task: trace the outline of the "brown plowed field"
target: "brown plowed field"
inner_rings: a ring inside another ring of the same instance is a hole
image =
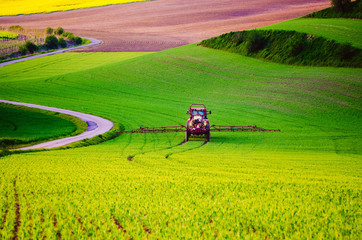
[[[95,38],[103,41],[103,44],[82,51],[158,51],[200,41],[207,38],[219,35],[226,32],[250,29],[271,24],[305,15],[311,12],[325,8],[330,5],[330,0],[254,0],[250,1],[240,0],[155,0],[157,1],[142,2],[63,12],[57,12],[49,14],[41,14],[7,17],[0,17],[0,26],[8,26],[16,24],[29,28],[44,29],[49,26],[55,28],[60,26],[69,31],[81,36]]]

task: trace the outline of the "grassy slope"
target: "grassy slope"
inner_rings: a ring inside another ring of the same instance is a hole
[[[71,235],[69,228],[82,237],[95,236],[106,238],[109,230],[120,238],[200,238],[249,236],[259,238],[328,238],[346,236],[360,239],[361,225],[360,207],[361,177],[361,78],[362,69],[296,67],[264,62],[233,54],[190,45],[132,59],[113,59],[114,63],[92,68],[88,61],[77,61],[83,54],[70,53],[38,59],[0,68],[0,96],[5,99],[37,103],[72,109],[100,115],[122,123],[128,129],[149,126],[184,124],[186,117],[185,112],[191,103],[205,103],[213,112],[209,119],[214,124],[254,124],[267,128],[280,128],[282,133],[213,133],[211,142],[201,147],[202,141],[194,141],[178,146],[185,136],[181,133],[124,135],[102,144],[85,148],[16,155],[0,159],[0,195],[3,199],[14,194],[13,181],[16,180],[21,204],[22,225],[18,234],[29,235],[28,225],[37,218],[45,218],[44,226],[53,226],[52,216],[57,215],[60,227],[50,228],[46,235],[56,237],[59,230],[63,237]],[[11,235],[15,216],[12,209],[6,226],[0,233]],[[41,225],[30,233],[41,237]],[[118,229],[114,219],[118,220],[127,233]],[[77,218],[81,219],[82,225],[77,225]],[[130,156],[135,156],[131,162],[126,159]],[[39,186],[39,180],[48,183]],[[78,64],[76,71],[72,64]]]
[[[76,125],[73,123],[64,119],[42,113],[36,112],[31,112],[26,110],[20,109],[10,108],[5,105],[0,104],[0,143],[2,139],[13,140],[18,140],[22,142],[28,142],[37,141],[42,139],[46,139],[51,137],[62,136],[72,133],[76,130]]]
[[[349,42],[351,45],[362,49],[362,20],[354,19],[311,19],[299,18],[268,26],[263,27],[259,29],[269,29],[290,30],[294,30],[299,32],[303,32],[315,35],[324,37],[328,39],[332,39],[338,42],[343,43]]]
[[[36,1],[36,2],[28,0],[17,0],[13,1],[0,1],[0,16],[11,15],[27,14],[40,13],[47,13],[57,11],[63,11],[84,8],[104,6],[112,4],[130,3],[131,2],[146,1],[144,0],[109,0],[105,1],[95,0],[88,0],[84,1],[76,0],[56,0],[50,1],[44,0]]]

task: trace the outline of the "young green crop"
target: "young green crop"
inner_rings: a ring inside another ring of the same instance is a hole
[[[99,115],[123,124],[126,130],[146,126],[159,126],[185,124],[187,118],[186,111],[191,103],[203,103],[213,112],[209,119],[211,124],[240,125],[255,124],[260,127],[281,129],[281,133],[212,133],[211,141],[203,146],[205,140],[195,140],[179,145],[184,139],[184,133],[123,134],[113,140],[97,145],[82,148],[11,155],[0,159],[0,234],[2,238],[22,237],[27,238],[82,238],[106,239],[111,236],[116,239],[266,239],[322,239],[361,238],[361,148],[360,118],[362,107],[360,99],[362,69],[302,67],[275,64],[220,51],[190,45],[161,52],[131,58],[131,53],[104,53],[100,54],[70,53],[38,59],[0,68],[0,94],[2,98],[76,110]],[[14,232],[17,215],[20,220],[19,232]],[[108,62],[97,61],[97,55]]]

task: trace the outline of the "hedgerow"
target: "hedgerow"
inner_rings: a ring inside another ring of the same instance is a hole
[[[333,0],[332,1],[332,7],[328,8],[306,15],[305,18],[352,18],[361,19],[362,17],[362,2],[359,0],[353,1],[355,2],[348,1],[342,0],[344,1],[338,0],[339,1]]]
[[[341,43],[321,37],[293,31],[277,30],[253,30],[249,31],[232,32],[209,39],[203,41],[199,44],[205,47],[223,50],[236,53],[243,55],[280,63],[300,65],[319,66],[358,67],[362,67],[362,57],[361,50],[352,46],[348,43]]]

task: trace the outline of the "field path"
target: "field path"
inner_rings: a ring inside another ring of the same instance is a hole
[[[61,26],[66,30],[80,36],[87,36],[102,40],[102,44],[80,51],[105,52],[153,52],[198,42],[202,40],[232,31],[245,30],[268,25],[302,16],[307,14],[330,6],[330,0],[256,0],[250,1],[240,0],[157,0],[124,4],[54,13],[11,16],[0,17],[0,26],[20,25],[25,28],[44,29],[49,26],[54,28]]]
[[[32,149],[36,149],[43,148],[48,149],[63,146],[75,142],[85,139],[94,137],[100,134],[102,134],[112,129],[113,123],[106,119],[96,116],[84,113],[63,109],[44,106],[26,103],[22,103],[18,102],[3,100],[0,99],[0,102],[8,103],[10,104],[19,105],[46,110],[50,111],[57,112],[76,117],[86,122],[87,122],[88,126],[87,131],[80,134],[76,136],[64,138],[42,143],[35,145],[22,148],[20,150]]]
[[[55,51],[47,53],[37,55],[26,57],[19,59],[14,60],[2,63],[0,63],[0,67],[15,63],[33,59],[41,57],[48,56],[56,54],[62,53],[73,50],[82,48],[94,46],[102,43],[98,40],[97,39],[81,37],[91,41],[91,43],[84,45],[78,46],[62,49]]]

